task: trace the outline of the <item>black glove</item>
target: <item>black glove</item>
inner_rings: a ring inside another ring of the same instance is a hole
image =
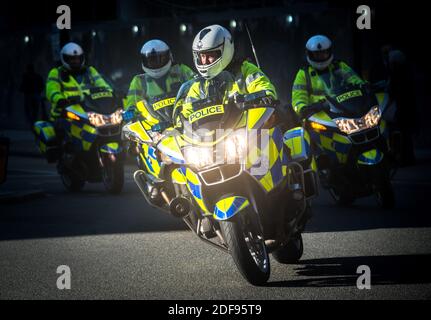
[[[331,109],[330,108],[329,104],[325,101],[321,101],[321,102],[314,103],[308,106],[303,107],[300,111],[299,115],[301,119],[306,119],[313,115],[313,114],[317,113],[321,111],[328,111]]]
[[[71,101],[67,99],[62,99],[58,100],[56,104],[57,108],[63,109],[71,104]]]

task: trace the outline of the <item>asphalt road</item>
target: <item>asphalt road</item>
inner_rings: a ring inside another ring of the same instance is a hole
[[[399,170],[394,182],[397,201],[396,209],[387,212],[378,210],[372,198],[362,199],[349,209],[335,206],[325,191],[314,203],[314,216],[304,235],[304,254],[299,264],[285,266],[272,260],[272,275],[266,287],[253,287],[242,279],[229,255],[205,244],[188,231],[181,221],[149,207],[141,196],[131,177],[132,167],[127,168],[127,180],[123,194],[116,196],[105,195],[102,184],[87,185],[82,193],[72,195],[65,192],[53,166],[37,158],[11,157],[9,165],[9,181],[2,189],[43,189],[46,196],[12,204],[0,204],[0,299],[431,299],[431,219],[428,207],[431,187],[431,157],[421,159],[416,167]],[[359,265],[368,265],[372,273],[370,290],[359,290],[356,285],[358,276],[356,272]],[[71,268],[71,290],[58,290],[56,284],[59,275],[56,271],[61,264]]]

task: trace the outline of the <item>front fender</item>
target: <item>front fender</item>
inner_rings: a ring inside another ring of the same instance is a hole
[[[103,144],[105,145],[100,146],[99,150],[101,153],[114,154],[119,154],[122,152],[122,148],[119,143],[115,142],[110,142],[112,143]]]
[[[236,196],[232,196],[219,200],[216,204],[214,209],[214,213],[213,215],[214,219],[222,221],[227,220],[231,218],[244,209],[250,205],[250,203],[248,199],[244,197]]]
[[[375,165],[381,162],[384,156],[384,155],[380,150],[376,149],[372,149],[361,154],[358,158],[357,163],[360,165],[367,165],[372,166],[370,165]]]

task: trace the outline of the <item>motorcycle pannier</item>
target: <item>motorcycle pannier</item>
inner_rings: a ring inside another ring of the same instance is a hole
[[[59,148],[54,127],[52,123],[47,121],[39,121],[34,124],[34,131],[36,135],[38,142],[38,146],[41,153],[46,156],[48,162],[50,163],[54,162],[58,160],[59,154]]]

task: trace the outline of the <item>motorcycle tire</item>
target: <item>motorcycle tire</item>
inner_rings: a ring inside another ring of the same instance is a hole
[[[262,231],[253,215],[256,215],[252,209],[248,208],[230,220],[220,222],[220,225],[224,240],[235,263],[239,271],[246,280],[253,285],[258,286],[264,285],[268,280],[270,276],[270,262],[264,241]],[[254,257],[252,253],[256,254]]]
[[[104,167],[102,175],[103,179],[103,183],[107,191],[112,194],[118,194],[122,191],[124,184],[124,166],[120,163],[110,163]]]
[[[340,206],[348,206],[352,205],[355,201],[356,200],[354,196],[349,192],[348,191],[344,192],[339,192],[333,188],[331,187],[329,190],[330,193],[336,204]]]
[[[387,181],[382,181],[378,186],[377,184],[376,189],[375,191],[378,203],[380,208],[385,210],[389,210],[394,208],[395,204],[395,197],[392,185],[390,181],[386,180]]]
[[[61,179],[63,184],[67,191],[72,192],[78,192],[82,190],[85,185],[85,180],[72,173],[62,173],[61,175]]]
[[[298,262],[301,258],[303,254],[303,243],[302,234],[300,233],[292,237],[287,244],[276,250],[272,254],[275,260],[280,263],[285,264],[294,264]]]

